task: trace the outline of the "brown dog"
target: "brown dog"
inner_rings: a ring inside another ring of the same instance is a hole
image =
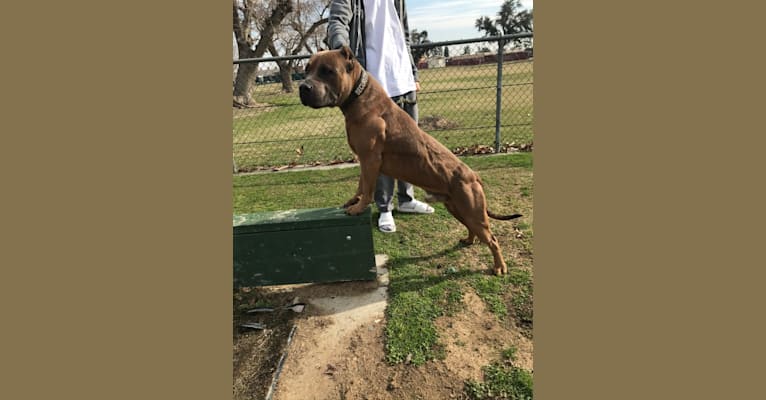
[[[410,116],[392,101],[377,81],[367,73],[354,57],[350,49],[344,46],[341,50],[323,51],[312,55],[306,68],[306,79],[300,86],[300,96],[302,104],[315,108],[339,106],[344,115],[348,143],[360,161],[361,171],[357,192],[344,206],[349,215],[359,215],[372,202],[377,178],[380,173],[409,182],[424,189],[432,200],[443,201],[448,211],[468,229],[468,237],[460,241],[471,245],[477,237],[489,246],[494,259],[494,271],[496,275],[507,273],[507,266],[503,259],[498,242],[490,230],[488,217],[503,220],[517,218],[522,215],[499,216],[487,210],[485,197],[479,176],[434,138],[424,132]]]

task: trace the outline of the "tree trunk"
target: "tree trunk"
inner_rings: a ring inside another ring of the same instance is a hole
[[[252,93],[258,70],[258,63],[240,63],[238,67],[237,76],[234,86],[233,97],[234,106],[241,107],[247,107],[253,105]],[[239,54],[242,55],[241,49]]]
[[[293,91],[292,79],[293,65],[293,61],[277,61],[282,87],[282,91],[286,93],[292,93]],[[269,50],[273,56],[278,56],[277,50],[273,43],[269,45]]]
[[[293,87],[292,74],[293,70],[292,63],[288,62],[281,62],[280,65],[280,73],[282,84],[282,91],[286,93],[293,93]]]
[[[238,12],[237,3],[234,2],[233,22],[239,48],[239,55],[240,59],[247,58],[257,58],[262,57],[268,47],[272,42],[275,31],[275,27],[278,26],[288,13],[293,12],[293,5],[291,0],[279,0],[271,15],[267,18],[266,28],[260,32],[260,38],[254,50],[251,48],[252,44],[249,38],[250,27],[246,25],[251,22],[246,16],[245,21],[241,21]],[[236,81],[234,85],[233,98],[234,105],[240,107],[249,107],[253,105],[252,92],[257,75],[258,67],[258,63],[240,63],[238,69]],[[245,14],[249,14],[246,9]]]

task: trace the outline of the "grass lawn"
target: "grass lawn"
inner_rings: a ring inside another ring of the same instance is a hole
[[[389,301],[386,313],[385,344],[387,362],[391,364],[407,362],[417,365],[444,358],[444,337],[449,334],[439,330],[434,322],[438,317],[461,311],[465,292],[473,291],[503,326],[520,332],[532,339],[533,267],[533,177],[531,152],[488,156],[464,158],[465,162],[482,176],[490,209],[499,214],[522,213],[523,217],[513,221],[491,221],[491,227],[500,244],[511,273],[503,277],[495,277],[489,274],[493,259],[486,246],[481,244],[465,247],[458,244],[458,240],[466,235],[466,229],[450,215],[442,204],[435,204],[435,213],[431,215],[396,214],[397,233],[385,234],[373,229],[374,252],[389,255],[390,284],[388,290]],[[358,167],[317,171],[295,171],[237,176],[233,178],[233,212],[237,214],[298,208],[334,207],[342,204],[355,192],[359,171]],[[508,390],[531,391],[531,374],[506,366],[513,353],[506,347],[498,349],[498,361],[485,367],[485,382],[466,382],[466,393],[471,398],[481,398],[496,388],[510,385]],[[421,199],[424,193],[418,188],[415,195]],[[377,219],[377,210],[373,211],[373,219]]]

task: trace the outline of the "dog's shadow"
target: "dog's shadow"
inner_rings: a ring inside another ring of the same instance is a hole
[[[413,263],[426,262],[430,260],[442,257],[454,252],[460,249],[465,248],[471,246],[458,241],[451,246],[452,247],[445,248],[435,253],[416,256],[406,257],[398,257],[389,264],[392,266],[397,265],[401,265]]]
[[[479,274],[493,275],[489,268],[483,268],[479,270],[471,268],[463,268],[445,263],[443,264],[432,261],[466,247],[471,246],[461,242],[457,242],[451,246],[431,254],[409,257],[399,257],[390,259],[387,265],[389,273],[394,272],[389,288],[393,287],[396,292],[409,291],[413,291],[418,292],[437,285],[448,280],[458,280]],[[404,271],[400,274],[395,272],[397,269],[404,268],[414,264],[426,264],[411,271]]]

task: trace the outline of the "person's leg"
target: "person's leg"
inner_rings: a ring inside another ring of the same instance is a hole
[[[386,175],[380,174],[377,179],[376,184],[376,189],[374,195],[374,200],[380,214],[378,221],[378,226],[380,231],[386,233],[396,232],[395,222],[392,213],[393,209],[394,183],[395,179]],[[401,105],[398,101],[397,103]]]
[[[431,206],[415,199],[414,192],[414,187],[409,183],[398,179],[397,186],[397,190],[398,210],[403,212],[416,213],[431,213],[435,211]],[[418,106],[416,102],[416,93],[410,93],[404,96],[404,101],[397,102],[404,111],[414,119],[417,123],[419,115],[418,114]]]
[[[393,205],[394,183],[394,179],[389,176],[380,174],[377,179],[374,199],[380,215],[378,222],[379,230],[385,233],[390,233],[396,231],[395,223],[392,215]]]
[[[374,195],[374,200],[380,212],[388,212],[392,210],[393,206],[394,182],[394,178],[386,175],[380,174],[377,179],[376,183],[376,187]]]
[[[392,213],[393,207],[394,185],[394,178],[380,174],[377,180],[374,199],[380,213],[378,224],[379,230],[386,233],[396,232],[395,222]],[[397,193],[398,207],[399,211],[413,213],[433,213],[434,209],[427,204],[419,201],[414,198],[414,187],[409,183],[401,180],[397,180]],[[396,97],[392,99],[413,118],[417,123],[418,119],[418,110],[416,100],[416,93],[412,92],[405,95]]]
[[[415,200],[413,186],[409,183],[398,179],[397,186],[397,199],[399,205]],[[417,103],[413,102],[415,98],[415,93],[409,93],[401,97],[403,99],[398,103],[401,108],[417,122],[418,122],[418,110]]]
[[[414,119],[416,123],[419,122],[418,105],[416,99],[415,94],[409,95],[405,97],[405,103],[400,103],[400,107],[401,107]],[[411,100],[407,100],[408,97],[411,97]]]
[[[413,185],[407,182],[401,180],[397,180],[397,200],[399,205],[411,202],[415,200],[414,193],[414,189]]]

